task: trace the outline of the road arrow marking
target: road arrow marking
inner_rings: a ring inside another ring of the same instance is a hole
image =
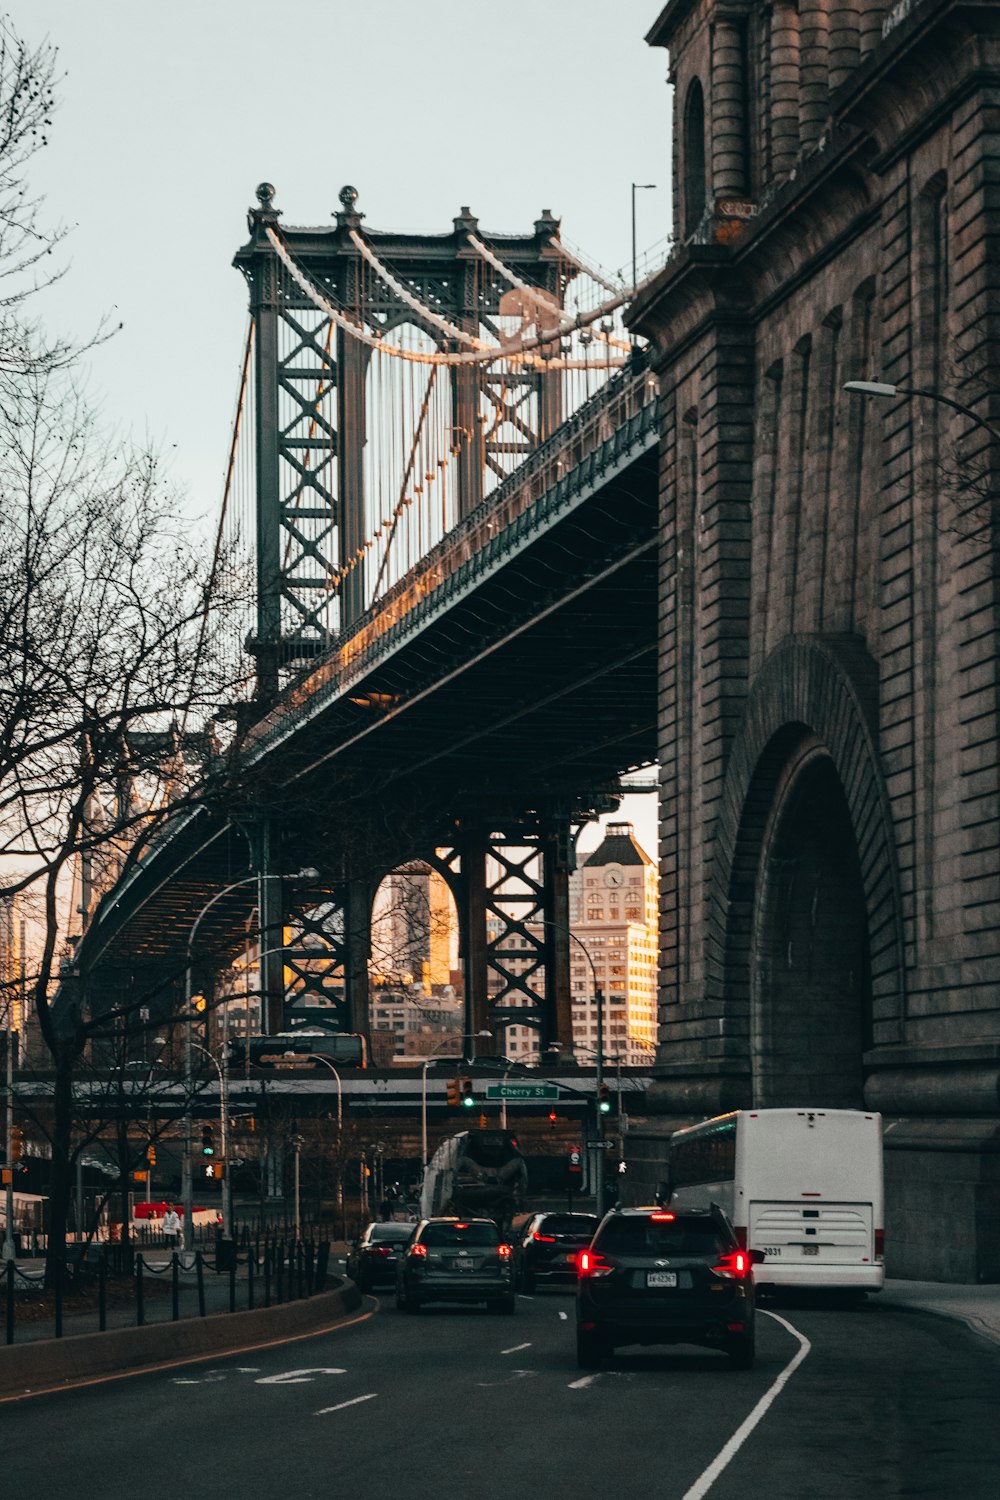
[[[349,1400],[330,1407],[319,1409],[314,1415],[318,1416],[335,1412],[352,1406],[358,1404],[366,1402],[377,1397],[377,1393],[370,1393]]]
[[[318,1367],[294,1370],[271,1376],[259,1378],[255,1383],[266,1385],[273,1385],[311,1382],[314,1377],[320,1375],[338,1375],[346,1373],[346,1369]]]

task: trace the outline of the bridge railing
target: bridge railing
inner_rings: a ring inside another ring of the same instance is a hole
[[[284,694],[280,710],[264,722],[262,738],[267,739],[267,732],[330,681],[341,685],[365,669],[394,633],[415,621],[477,561],[491,559],[506,538],[510,542],[519,536],[519,523],[547,496],[569,496],[605,470],[609,458],[628,454],[639,440],[654,431],[658,386],[641,351],[627,366],[564,423],[498,488],[426,554],[419,563],[369,607],[348,636],[339,643],[324,662],[314,667]]]

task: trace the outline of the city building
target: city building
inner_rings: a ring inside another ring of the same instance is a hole
[[[604,1057],[632,1066],[652,1064],[656,1042],[658,873],[656,865],[640,845],[630,822],[609,823],[601,844],[582,860],[569,882],[570,923],[574,939],[570,944],[570,978],[572,1001],[574,1054],[584,1063],[598,1050],[598,987],[601,996]],[[514,1060],[537,1060],[537,1038],[531,1027],[515,1026],[507,1029],[504,1051]]]

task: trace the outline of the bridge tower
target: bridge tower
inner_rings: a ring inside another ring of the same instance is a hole
[[[248,643],[257,661],[258,697],[265,703],[274,699],[282,673],[315,657],[358,621],[378,584],[377,559],[370,551],[374,519],[365,479],[378,435],[368,386],[373,346],[350,335],[351,323],[388,341],[401,327],[418,328],[435,349],[454,348],[442,327],[497,338],[497,318],[524,311],[524,298],[469,243],[479,232],[478,220],[464,207],[449,232],[434,236],[367,230],[354,187],[344,186],[331,228],[282,227],[271,184],[261,183],[249,217],[250,239],[233,260],[248,282],[254,339],[254,395],[256,494],[256,626]],[[560,375],[524,366],[518,370],[471,364],[444,369],[458,488],[456,519],[472,513],[492,483],[561,421]],[[544,294],[547,306],[561,306],[567,283],[577,271],[560,246],[558,221],[545,209],[528,235],[490,235],[490,242],[520,279]],[[317,311],[316,300],[289,273],[276,250],[275,236],[343,321]],[[435,323],[422,314],[421,307],[433,308]]]

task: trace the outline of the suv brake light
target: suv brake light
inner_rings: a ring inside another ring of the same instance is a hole
[[[556,1240],[555,1236],[545,1235],[536,1231],[533,1235],[533,1240],[539,1242],[556,1244]]]
[[[748,1251],[741,1249],[737,1249],[726,1255],[712,1268],[714,1274],[730,1279],[747,1279],[751,1274],[752,1260]]]
[[[584,1249],[577,1254],[577,1271],[579,1276],[603,1277],[611,1274],[613,1267],[603,1256],[589,1249]]]
[[[511,1247],[509,1243],[500,1243],[497,1248],[499,1257],[502,1259],[507,1259],[511,1257],[512,1251]]]
[[[428,1252],[426,1246],[420,1242],[411,1246],[409,1253],[411,1256],[420,1257],[426,1257]]]
[[[654,1212],[649,1215],[652,1222],[673,1222],[677,1216],[672,1212],[663,1211],[665,1212]]]

